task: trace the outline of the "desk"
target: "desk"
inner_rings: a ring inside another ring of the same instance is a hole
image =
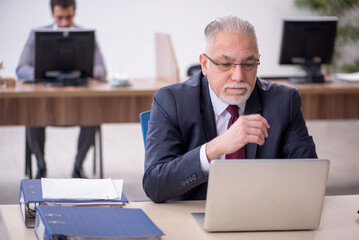
[[[0,125],[50,126],[48,125],[59,126],[83,125],[84,126],[99,125],[103,123],[139,122],[139,113],[151,109],[152,99],[154,93],[161,87],[168,84],[159,82],[154,79],[132,79],[132,87],[116,88],[111,87],[106,83],[99,83],[93,80],[89,87],[46,87],[41,84],[25,84],[18,80],[15,88],[0,89]]]
[[[355,240],[359,239],[359,215],[356,213],[359,208],[359,195],[345,195],[341,196],[325,196],[324,207],[320,227],[315,231],[296,231],[274,232],[240,232],[218,233],[208,233],[202,230],[192,217],[190,213],[195,212],[203,212],[205,207],[205,201],[191,201],[157,204],[150,202],[131,202],[125,207],[130,208],[142,208],[153,221],[165,234],[164,239],[181,239],[194,239],[198,240],[203,239],[244,239],[248,240],[255,239],[279,239],[304,240],[308,239],[327,240],[336,239]],[[34,230],[25,228],[22,218],[19,205],[1,205],[0,210],[3,217],[11,239],[18,240],[26,239],[30,240],[36,238]]]
[[[40,84],[23,84],[19,81],[15,88],[0,89],[0,125],[49,126],[47,125],[60,126],[82,125],[84,126],[99,125],[105,123],[139,122],[138,113],[151,109],[152,98],[157,89],[171,83],[169,82],[160,82],[153,79],[134,79],[132,87],[118,88],[112,88],[107,84],[101,84],[93,82],[90,87],[79,87],[49,88],[45,87]],[[306,120],[317,119],[359,119],[359,83],[349,83],[336,81],[323,84],[291,84],[284,80],[272,80],[276,82],[294,87],[298,89],[302,97],[302,107],[304,116]]]
[[[302,99],[302,108],[305,120],[320,119],[359,119],[359,82],[349,82],[331,81],[321,84],[292,84],[285,80],[272,80],[275,82],[283,84],[297,88],[301,95]]]
[[[112,88],[106,84],[100,84],[93,81],[89,87],[79,87],[49,88],[45,87],[40,84],[23,84],[19,80],[14,88],[0,89],[0,125],[22,125],[36,127],[47,126],[51,125],[56,126],[67,126],[78,125],[87,126],[100,125],[104,123],[139,122],[139,115],[140,113],[151,109],[153,95],[159,88],[169,84],[179,82],[179,73],[178,66],[171,39],[168,34],[156,33],[155,38],[156,67],[156,79],[131,79],[132,86],[123,88]]]

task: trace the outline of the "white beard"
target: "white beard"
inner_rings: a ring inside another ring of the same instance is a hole
[[[221,90],[219,98],[223,101],[231,105],[238,105],[246,101],[249,97],[251,93],[251,91],[250,87],[248,83],[231,83],[229,84],[225,84]],[[225,92],[227,88],[245,88],[246,90],[244,95],[240,95],[228,96],[225,94]]]

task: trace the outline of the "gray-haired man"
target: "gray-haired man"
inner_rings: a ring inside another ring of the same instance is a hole
[[[203,71],[185,82],[162,88],[155,95],[153,99],[152,110],[148,128],[143,186],[148,197],[155,202],[161,202],[169,200],[193,200],[206,198],[208,174],[210,161],[214,159],[233,158],[229,155],[241,156],[246,159],[263,158],[317,158],[315,147],[312,137],[308,133],[301,109],[301,99],[297,89],[257,79],[257,69],[260,63],[260,57],[254,27],[247,21],[234,16],[219,18],[207,25],[205,29],[205,41],[204,52],[199,58]],[[239,117],[228,127],[229,123],[233,117],[229,110],[234,108]]]

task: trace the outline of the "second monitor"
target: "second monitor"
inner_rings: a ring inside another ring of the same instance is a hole
[[[306,77],[300,78],[290,78],[288,81],[298,83],[321,83],[325,82],[323,72],[321,68],[321,64],[327,64],[331,63],[334,50],[334,45],[336,33],[337,21],[336,17],[306,17],[302,18],[289,18],[283,20],[283,29],[279,64],[297,64],[303,67],[306,73]]]
[[[58,86],[69,86],[88,85],[88,79],[93,77],[94,55],[94,49],[95,43],[94,30],[71,29],[49,30],[42,29],[35,31],[35,82],[43,82],[46,84]]]

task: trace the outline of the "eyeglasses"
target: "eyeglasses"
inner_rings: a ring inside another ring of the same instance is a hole
[[[222,71],[228,71],[231,69],[235,70],[236,66],[240,66],[243,70],[247,71],[251,71],[260,64],[259,58],[258,60],[253,60],[257,62],[248,62],[236,64],[234,63],[218,63],[216,62],[205,54],[204,52],[203,55],[207,58]]]

